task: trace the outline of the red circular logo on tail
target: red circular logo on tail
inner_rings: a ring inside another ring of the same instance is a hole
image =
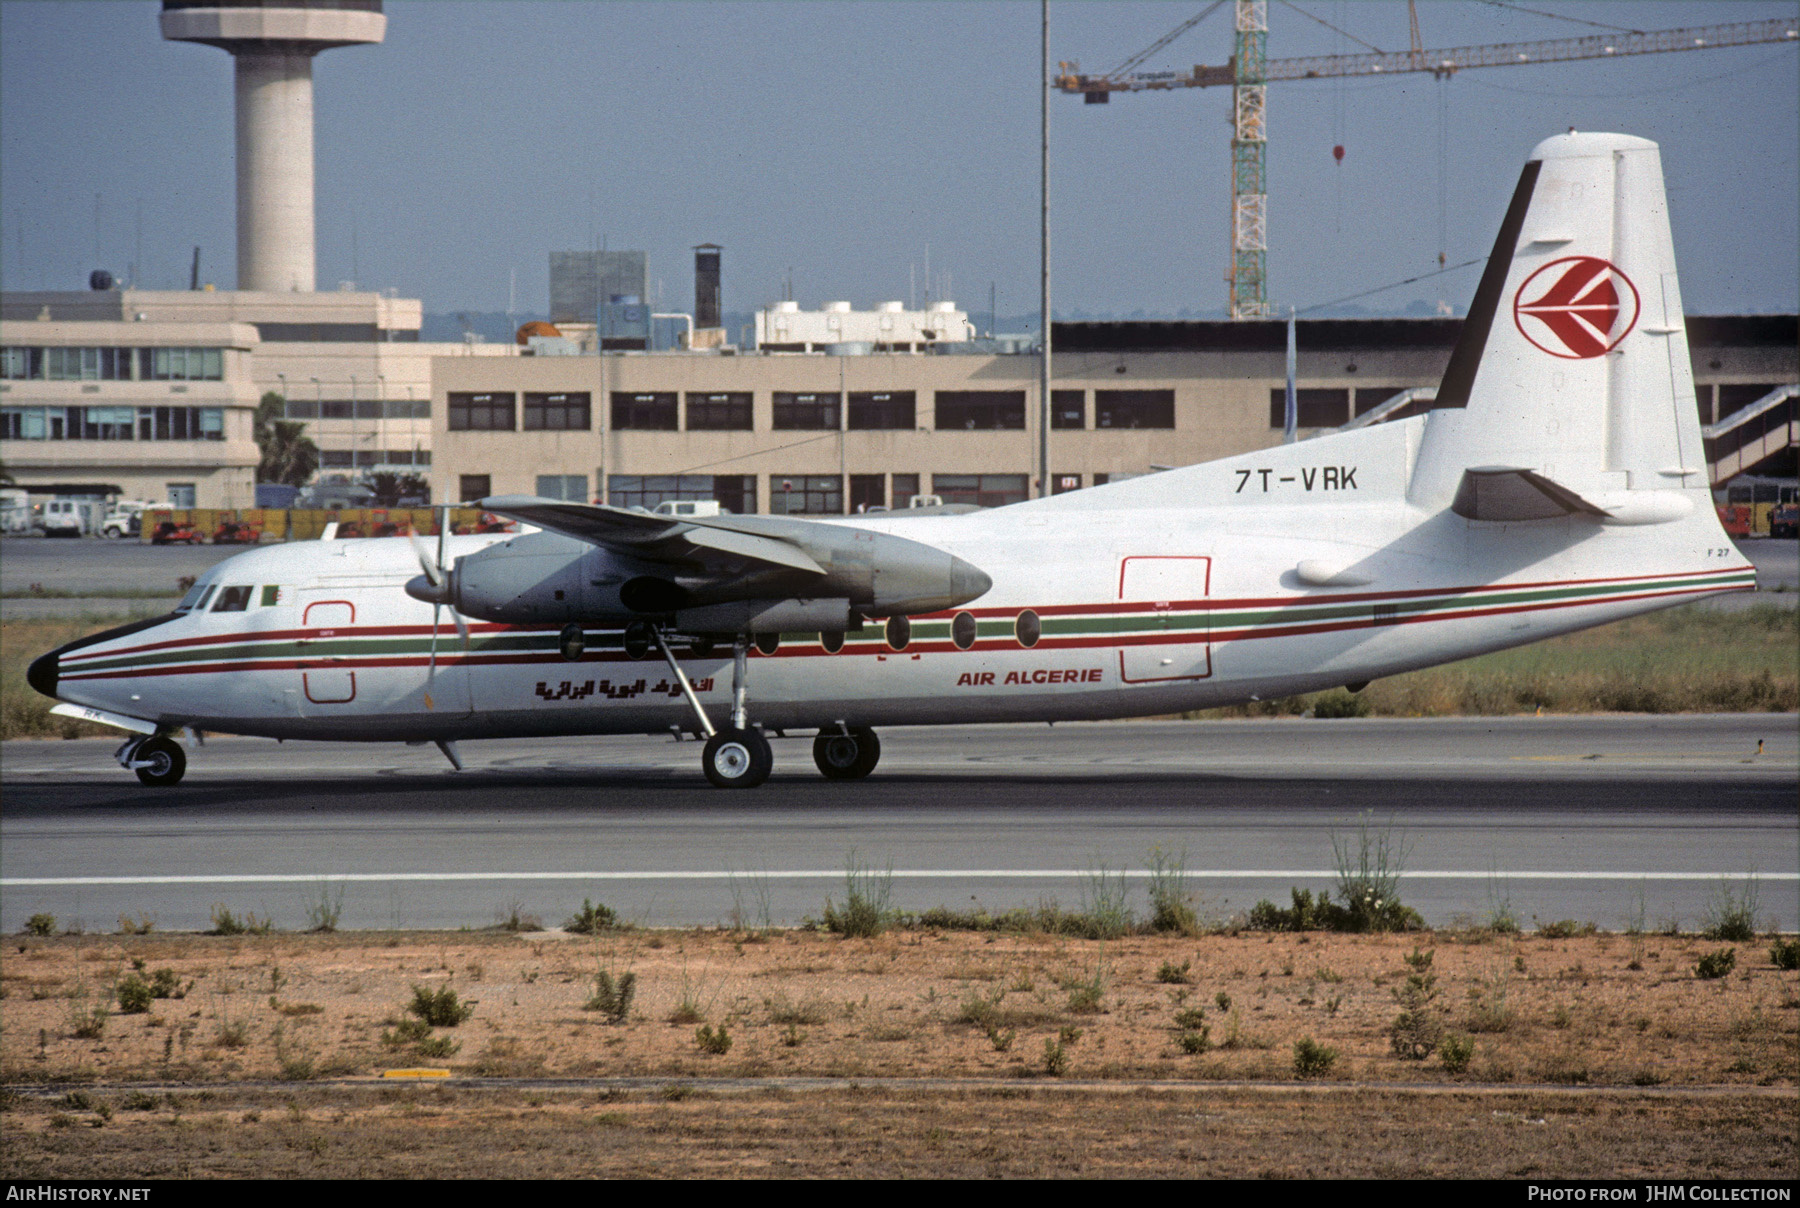
[[[1588,255],[1555,260],[1530,275],[1514,296],[1514,319],[1522,335],[1538,349],[1564,359],[1585,359],[1599,356],[1616,347],[1635,326],[1640,308],[1638,291],[1621,270],[1606,260]]]

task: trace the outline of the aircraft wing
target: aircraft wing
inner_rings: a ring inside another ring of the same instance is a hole
[[[807,552],[782,537],[740,531],[736,528],[710,525],[702,518],[674,518],[603,505],[548,500],[531,496],[503,496],[484,499],[479,505],[486,511],[622,553],[654,562],[712,562],[718,556],[814,575],[825,575],[825,569]]]

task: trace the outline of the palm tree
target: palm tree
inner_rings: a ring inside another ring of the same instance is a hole
[[[297,487],[305,484],[317,470],[321,458],[316,444],[304,434],[305,423],[281,419],[286,402],[279,393],[270,391],[262,397],[256,413],[255,436],[262,456],[256,477],[259,482],[278,483]]]

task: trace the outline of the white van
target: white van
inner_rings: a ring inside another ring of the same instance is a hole
[[[680,517],[713,517],[726,514],[721,504],[714,500],[692,501],[676,501],[670,500],[657,504],[653,514]]]
[[[47,537],[81,537],[86,530],[86,507],[83,501],[53,497],[43,505],[41,524]]]

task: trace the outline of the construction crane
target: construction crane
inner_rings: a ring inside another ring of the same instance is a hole
[[[1557,40],[1483,45],[1436,50],[1421,47],[1415,6],[1410,4],[1412,46],[1408,51],[1268,60],[1267,55],[1267,0],[1235,0],[1235,53],[1225,66],[1195,66],[1191,72],[1138,72],[1133,69],[1221,6],[1220,0],[1112,72],[1102,76],[1082,75],[1077,62],[1064,62],[1054,84],[1062,93],[1081,94],[1087,104],[1108,103],[1111,93],[1161,91],[1231,85],[1233,92],[1231,256],[1226,276],[1230,287],[1230,315],[1235,319],[1268,317],[1272,312],[1266,293],[1267,222],[1265,86],[1278,81],[1428,72],[1442,79],[1468,69],[1599,59],[1800,40],[1800,23],[1791,18],[1646,32],[1619,32]]]

